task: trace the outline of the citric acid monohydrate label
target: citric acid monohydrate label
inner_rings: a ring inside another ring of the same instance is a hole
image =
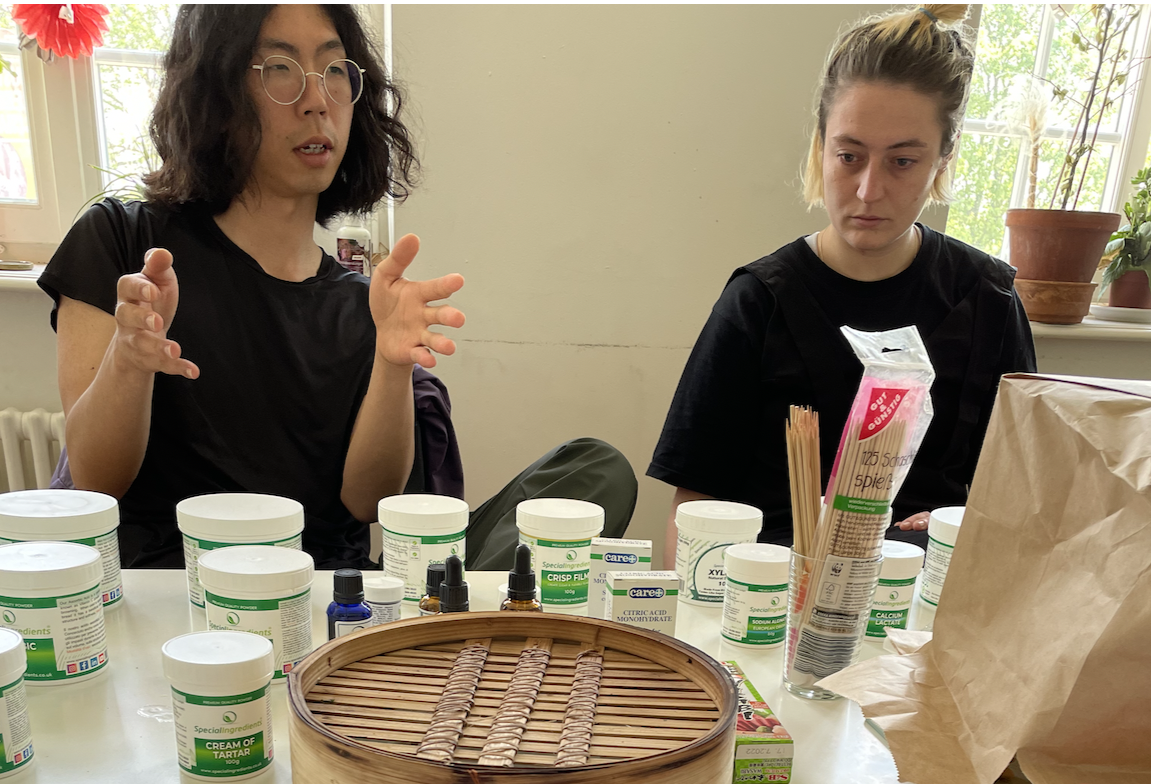
[[[284,679],[292,669],[312,651],[310,589],[287,597],[265,600],[227,598],[205,591],[206,611],[209,629],[216,630],[249,632],[269,639],[273,645],[275,660],[274,679]]]
[[[539,576],[541,601],[544,605],[559,606],[573,606],[587,603],[591,557],[591,539],[572,541],[558,541],[525,536],[522,532],[518,541],[533,547],[533,565]]]
[[[104,668],[107,663],[107,649],[100,589],[95,584],[91,589],[68,596],[40,598],[0,597],[0,625],[16,630],[24,637],[27,659],[25,678],[28,682],[64,681],[88,676]]]
[[[14,682],[0,688],[0,774],[5,774],[15,770],[30,761],[33,755],[32,737],[26,710],[27,701],[23,678],[19,678]]]
[[[227,778],[249,774],[267,767],[273,759],[271,712],[267,685],[256,691],[241,695],[217,697],[193,695],[173,689],[173,709],[179,766],[188,773],[207,778]]]

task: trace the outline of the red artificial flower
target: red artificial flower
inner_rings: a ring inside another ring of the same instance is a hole
[[[40,48],[65,57],[76,58],[82,55],[91,56],[95,47],[103,44],[102,33],[108,29],[106,18],[109,13],[108,7],[101,4],[14,4],[12,8],[12,16],[20,25],[24,33],[35,40]]]

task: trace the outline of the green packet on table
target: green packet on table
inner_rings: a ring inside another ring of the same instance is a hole
[[[737,690],[737,719],[733,783],[776,782],[786,783],[791,780],[794,741],[735,661],[721,662],[734,680]]]

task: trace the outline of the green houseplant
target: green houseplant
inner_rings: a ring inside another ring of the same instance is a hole
[[[1128,222],[1112,235],[1100,264],[1104,284],[1109,287],[1109,306],[1124,307],[1149,309],[1152,305],[1152,289],[1149,284],[1152,273],[1152,238],[1150,234],[1150,167],[1143,167],[1131,181],[1136,190],[1123,209]]]
[[[1071,45],[1089,58],[1092,64],[1090,78],[1076,90],[1053,85],[1054,99],[1071,103],[1079,112],[1059,169],[1053,172],[1052,193],[1047,209],[1010,209],[1006,215],[1010,260],[1017,269],[1017,289],[1030,319],[1044,323],[1077,324],[1087,315],[1095,285],[1091,282],[1105,246],[1122,219],[1118,213],[1078,210],[1098,136],[1107,115],[1130,86],[1125,85],[1133,64],[1129,48],[1137,30],[1138,6],[1126,4],[1089,5],[1078,18],[1069,17]]]

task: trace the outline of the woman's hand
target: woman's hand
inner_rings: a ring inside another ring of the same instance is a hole
[[[930,513],[926,511],[914,514],[902,521],[895,523],[894,526],[906,531],[914,530],[915,531],[923,531],[928,529]]]
[[[199,375],[199,368],[193,363],[180,357],[182,348],[175,342],[165,337],[175,315],[178,301],[178,286],[171,253],[165,249],[155,248],[146,253],[143,271],[123,276],[117,282],[116,330],[113,340],[113,356],[118,365],[149,373],[161,372],[171,375],[182,375],[195,380]]]
[[[459,328],[465,323],[464,313],[448,305],[433,306],[428,303],[444,299],[461,289],[465,280],[458,273],[427,281],[413,281],[402,276],[419,251],[419,239],[410,233],[397,241],[390,254],[373,272],[370,290],[370,309],[377,329],[376,350],[379,357],[390,364],[402,366],[418,364],[428,369],[436,365],[435,353],[450,355],[455,352],[455,342],[429,328],[435,325]]]

